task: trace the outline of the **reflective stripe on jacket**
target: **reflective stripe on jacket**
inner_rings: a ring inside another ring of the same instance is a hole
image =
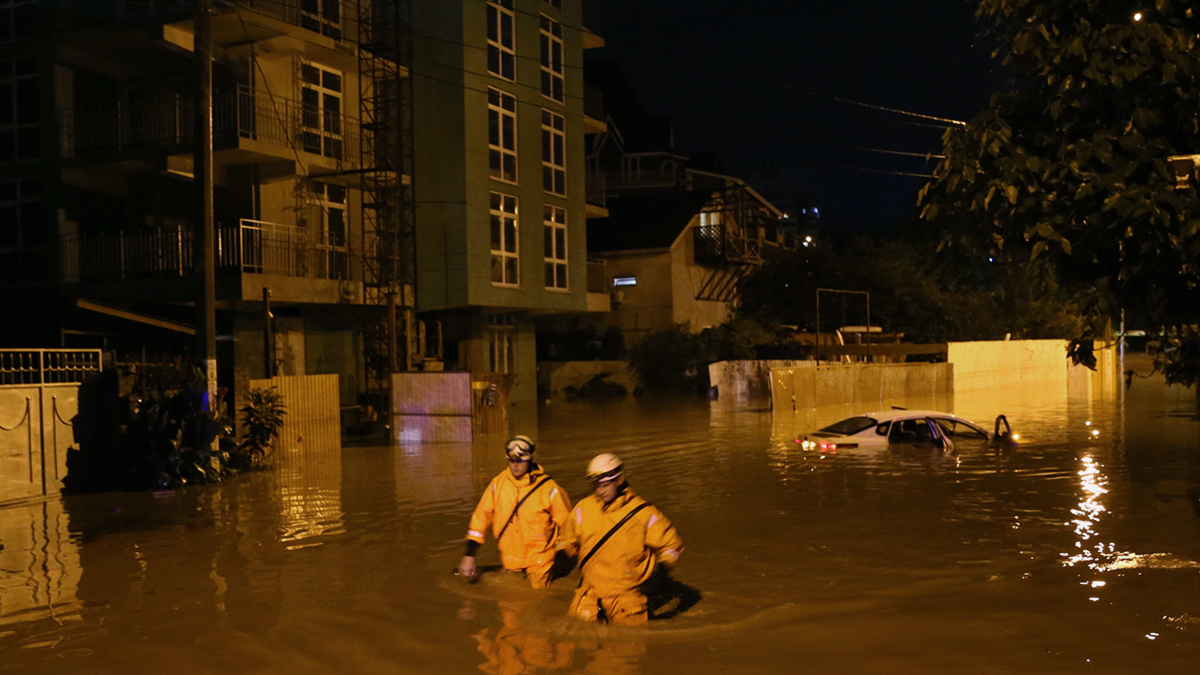
[[[610,596],[634,589],[648,580],[657,565],[673,566],[683,549],[683,543],[672,524],[657,507],[650,505],[639,511],[597,550],[582,570],[583,581],[602,596]],[[573,556],[586,556],[605,535],[632,510],[646,501],[627,488],[608,506],[594,494],[582,499],[570,515],[560,537],[560,546]]]
[[[517,515],[498,543],[503,566],[508,569],[520,570],[530,566],[550,564],[553,560],[558,534],[570,512],[571,504],[568,496],[553,479],[550,479],[521,505]],[[517,503],[547,476],[540,466],[535,465],[528,474],[519,479],[514,478],[510,470],[505,470],[495,477],[485,490],[471,518],[467,538],[482,544],[485,539],[485,533],[490,527],[494,536],[499,535]]]

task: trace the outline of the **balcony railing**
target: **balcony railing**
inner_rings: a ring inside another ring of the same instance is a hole
[[[596,35],[603,35],[603,11],[598,0],[583,0],[582,5],[582,25],[588,31]]]
[[[585,177],[585,182],[586,192],[585,199],[586,203],[602,207],[606,206],[606,179],[604,174],[588,172]]]
[[[301,151],[324,156],[333,160],[357,164],[360,157],[357,119],[336,114],[240,85],[235,92],[213,95],[214,150],[237,147],[239,139],[255,140],[277,146],[289,153]],[[80,157],[92,154],[144,150],[175,152],[189,151],[194,135],[194,106],[192,97],[184,94],[168,94],[154,100],[132,103],[121,102],[59,110],[62,151],[63,157]]]
[[[698,263],[720,264],[727,262],[761,262],[760,244],[757,238],[750,238],[742,228],[728,228],[723,225],[705,225],[693,229],[694,257]]]
[[[604,105],[604,97],[603,90],[599,87],[591,84],[585,83],[584,88],[584,112],[586,116],[594,119],[603,121],[605,116]]]
[[[347,279],[349,275],[349,249],[343,236],[313,236],[300,228],[281,224],[242,219],[237,226],[217,228],[215,259],[218,269],[234,269],[244,273],[329,279]],[[194,250],[192,230],[187,228],[166,228],[157,230],[121,232],[87,236],[68,235],[62,238],[63,274],[66,283],[112,280],[147,279],[184,276],[192,272]]]

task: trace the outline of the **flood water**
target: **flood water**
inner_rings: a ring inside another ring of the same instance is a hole
[[[687,544],[675,577],[688,592],[682,612],[639,628],[586,625],[564,616],[578,572],[537,593],[512,576],[490,572],[473,585],[451,575],[474,501],[492,476],[504,468],[500,439],[469,444],[311,450],[280,455],[278,469],[176,493],[101,494],[0,508],[0,672],[40,673],[636,673],[799,672],[822,673],[1190,673],[1200,662],[1200,430],[1192,393],[1141,379],[1127,394],[1073,397],[1034,388],[991,392],[953,400],[954,411],[987,425],[1003,411],[1023,438],[1015,452],[963,447],[951,455],[925,451],[824,455],[803,452],[792,440],[799,426],[836,421],[842,410],[801,411],[799,415],[727,410],[712,402],[557,404],[541,413],[537,457],[576,499],[585,495],[584,465],[596,452],[614,451],[625,460],[632,487],[670,516]],[[479,563],[495,564],[495,547],[489,539]]]

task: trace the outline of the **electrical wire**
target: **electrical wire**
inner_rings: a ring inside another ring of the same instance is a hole
[[[876,169],[864,167],[860,167],[836,164],[832,166],[839,168],[849,170],[903,176],[931,179],[935,177],[931,174],[922,174],[918,173]]]

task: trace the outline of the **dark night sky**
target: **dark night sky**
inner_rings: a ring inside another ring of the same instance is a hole
[[[588,55],[589,60],[615,61],[622,68],[647,112],[674,118],[676,148],[684,152],[716,152],[724,172],[742,177],[786,208],[797,198],[807,196],[820,208],[824,229],[887,231],[911,211],[924,179],[861,170],[894,171],[925,174],[933,167],[921,157],[904,157],[850,149],[863,147],[905,152],[939,152],[942,128],[930,128],[924,120],[845,104],[805,93],[812,92],[940,117],[965,120],[979,110],[1004,81],[990,57],[991,46],[976,45],[978,31],[969,0],[616,0],[592,0],[601,3],[606,47]],[[773,165],[779,170],[778,192],[774,192],[762,169]]]

